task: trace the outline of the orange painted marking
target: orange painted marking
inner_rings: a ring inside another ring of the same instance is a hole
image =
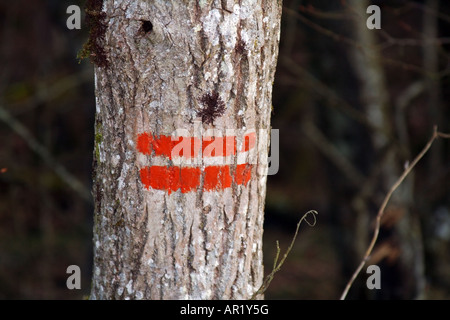
[[[182,145],[181,151],[178,155],[187,158],[193,158],[197,156],[201,146],[202,150],[202,157],[212,157],[237,155],[237,142],[235,136],[215,137],[203,137],[201,142],[196,137],[179,137],[177,141],[172,141],[172,137],[163,135],[156,137],[146,132],[145,133],[139,134],[137,140],[137,150],[146,155],[151,155],[153,150],[156,156],[163,156],[173,159],[173,150],[178,145]],[[254,148],[256,143],[256,132],[252,132],[244,135],[244,142],[240,152],[246,152]],[[188,154],[183,154],[186,149],[190,151]]]
[[[203,187],[205,191],[210,191],[216,189],[223,189],[231,187],[232,179],[230,172],[230,167],[227,165],[223,166],[211,166],[205,167],[204,185]]]
[[[147,189],[151,188],[159,190],[166,190],[170,193],[179,189],[184,193],[195,190],[199,186],[201,171],[199,168],[182,168],[174,166],[170,167],[158,166],[151,166],[140,169],[140,173],[141,181]]]
[[[237,166],[235,171],[232,175],[230,165],[218,166],[206,166],[203,173],[198,167],[186,168],[181,168],[177,166],[153,166],[142,168],[140,171],[141,180],[146,189],[166,190],[170,193],[181,189],[182,194],[193,191],[200,187],[200,182],[202,177],[204,178],[203,191],[222,190],[231,187],[233,181],[239,185],[246,185],[250,181],[251,175],[252,165],[245,164]]]
[[[179,190],[183,193],[194,191],[198,189],[203,181],[202,187],[204,191],[223,190],[230,187],[234,183],[238,185],[247,185],[251,178],[253,166],[249,164],[239,164],[234,169],[229,165],[216,165],[206,166],[203,172],[199,167],[159,166],[151,166],[140,169],[140,178],[145,188],[149,189],[164,190],[170,193]],[[171,136],[162,135],[158,137],[146,132],[137,136],[137,150],[144,155],[162,156],[171,159],[175,156],[181,156],[187,158],[193,158],[198,156],[200,149],[202,158],[209,157],[223,157],[236,155],[237,151],[237,141],[235,136],[215,137],[203,137],[201,141],[197,138],[193,137],[180,137],[173,141]],[[254,148],[256,144],[256,133],[252,132],[244,136],[244,142],[239,152],[246,152]]]

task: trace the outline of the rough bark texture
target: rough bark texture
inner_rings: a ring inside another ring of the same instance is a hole
[[[171,159],[153,154],[145,155],[137,151],[137,136],[143,132],[169,136],[177,129],[185,129],[192,134],[195,123],[202,120],[199,114],[202,96],[218,93],[225,106],[224,115],[215,118],[212,124],[205,121],[198,126],[204,130],[215,128],[225,134],[224,129],[255,129],[259,145],[258,159],[267,158],[270,121],[272,86],[277,58],[282,1],[268,0],[241,0],[201,1],[163,0],[147,1],[125,0],[103,1],[106,27],[104,42],[107,66],[96,66],[96,134],[93,196],[95,200],[94,267],[91,299],[247,299],[259,288],[263,278],[262,248],[263,218],[267,164],[259,160],[252,168],[250,181],[246,184],[235,184],[222,190],[203,191],[203,180],[194,192],[158,190],[144,187],[140,177],[140,169],[152,165],[173,166]],[[237,166],[236,156],[230,166],[232,172]],[[198,166],[204,171],[205,162]]]

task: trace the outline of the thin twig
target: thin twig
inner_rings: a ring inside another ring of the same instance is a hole
[[[327,138],[312,122],[304,122],[301,127],[303,132],[318,149],[333,163],[350,182],[356,186],[361,186],[365,180],[365,176],[354,166],[352,164],[338,148],[330,141]]]
[[[306,25],[313,29],[317,32],[331,38],[332,39],[337,42],[343,43],[354,47],[359,50],[369,58],[373,58],[372,50],[379,48],[377,46],[370,48],[364,48],[361,44],[354,40],[350,38],[330,30],[318,24],[307,18],[303,15],[293,10],[283,6],[283,12],[284,12],[295,17]],[[447,74],[447,70],[444,69],[445,73],[433,74],[429,74],[422,69],[421,67],[398,60],[386,57],[383,57],[382,61],[386,64],[400,68],[404,70],[412,71],[429,77],[435,77],[439,76],[442,77]]]
[[[450,23],[450,15],[444,14],[443,12],[430,8],[427,6],[423,4],[418,3],[411,1],[404,0],[404,2],[407,2],[407,5],[415,7],[420,9],[426,12],[428,12],[435,15],[440,19],[449,23]]]
[[[361,47],[358,43],[350,38],[344,36],[340,34],[334,32],[330,30],[315,23],[301,14],[287,7],[283,7],[283,11],[287,14],[291,15],[299,20],[319,33],[331,38],[336,41],[339,42],[345,43],[359,48]]]
[[[25,113],[38,106],[40,102],[49,102],[61,96],[72,89],[81,85],[85,82],[93,81],[93,71],[89,68],[85,68],[84,70],[80,71],[59,79],[55,83],[51,85],[45,86],[39,90],[33,95],[29,97],[23,101],[8,104],[11,110],[12,115],[15,116]]]
[[[450,139],[450,134],[442,133],[437,131],[437,127],[435,126],[432,136],[426,145],[423,149],[409,165],[410,166],[406,167],[403,173],[394,184],[390,189],[383,201],[380,207],[376,217],[376,221],[374,233],[372,239],[362,260],[358,267],[347,284],[339,300],[345,300],[346,297],[350,288],[364,266],[369,259],[379,235],[380,228],[381,224],[381,219],[384,213],[384,211],[392,195],[395,191],[402,183],[412,170],[428,151],[432,145],[435,140],[440,137],[443,138]]]
[[[328,100],[330,102],[326,105],[333,108],[354,120],[372,130],[378,130],[367,120],[367,116],[352,106],[335,92],[334,90],[313,75],[289,57],[284,55],[280,55],[279,60],[280,64],[288,68],[289,72],[293,73],[301,79],[306,81],[306,83],[310,89],[317,92],[322,97]]]
[[[300,11],[308,14],[317,18],[335,20],[348,20],[349,18],[347,12],[343,11],[331,12],[323,11],[312,6],[308,6],[300,5],[299,8]]]
[[[295,233],[288,248],[287,249],[280,262],[278,264],[278,260],[280,255],[280,249],[278,240],[276,243],[277,248],[277,252],[274,260],[273,269],[271,273],[267,275],[259,289],[252,295],[251,300],[254,300],[258,296],[264,293],[267,289],[273,279],[275,274],[280,270],[286,259],[293,247],[298,234],[299,229],[302,222],[305,221],[311,227],[315,226],[317,220],[316,215],[318,215],[318,212],[314,210],[309,210],[311,211],[306,212],[299,221],[297,225]],[[306,218],[310,215],[313,216],[313,222],[309,222]]]
[[[82,198],[88,202],[92,202],[90,191],[80,181],[64,168],[61,164],[57,162],[46,148],[42,144],[37,141],[27,128],[12,116],[7,110],[0,106],[0,119],[4,122],[16,133],[23,138],[30,148],[43,159],[46,164],[70,187],[79,194]]]

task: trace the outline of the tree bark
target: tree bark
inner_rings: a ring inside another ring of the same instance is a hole
[[[95,200],[94,237],[94,263],[91,299],[249,299],[263,281],[262,247],[263,222],[270,123],[272,87],[277,60],[282,1],[262,0],[183,1],[179,0],[142,1],[130,0],[106,1],[102,5],[104,33],[96,36],[104,51],[90,53],[98,60],[95,69],[96,99],[96,131],[93,182],[93,195]],[[208,136],[230,136],[228,129],[233,129],[234,152],[227,149],[226,165],[220,162],[220,157],[204,158]],[[174,132],[190,141],[199,141],[204,145],[194,150],[191,159],[184,148],[183,156],[173,158],[174,145],[166,141]],[[251,163],[250,147],[242,140],[250,132],[254,132],[257,154],[256,161]],[[102,16],[92,13],[93,18]]]

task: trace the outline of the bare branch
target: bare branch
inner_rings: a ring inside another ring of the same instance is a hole
[[[372,58],[371,50],[364,50],[363,46],[359,43],[351,39],[340,34],[334,32],[326,28],[321,26],[307,18],[303,15],[299,13],[294,10],[284,7],[283,10],[286,14],[292,15],[305,24],[319,33],[331,38],[335,41],[344,43],[348,45],[352,46],[362,51],[368,58]],[[448,74],[449,70],[442,70],[438,75],[428,73],[421,67],[398,60],[385,57],[381,60],[386,64],[394,66],[400,68],[404,70],[412,71],[429,77],[433,77],[437,76],[442,77]],[[386,43],[379,45],[372,49],[374,49],[382,47],[386,45]],[[350,6],[348,8],[351,12],[353,11]],[[445,38],[444,41],[448,41]]]
[[[364,175],[360,173],[358,169],[354,167],[336,146],[332,144],[316,126],[312,122],[302,123],[302,128],[304,133],[314,144],[330,161],[334,163],[339,170],[346,176],[348,180],[356,186],[361,186],[365,179]]]
[[[439,11],[429,7],[423,4],[414,2],[412,1],[408,1],[405,0],[405,2],[407,2],[407,5],[418,8],[424,11],[425,12],[427,12],[436,16],[440,19],[449,23],[450,23],[450,15],[445,14]]]
[[[386,207],[392,195],[410,173],[417,164],[429,150],[435,140],[440,137],[443,138],[450,139],[450,134],[442,133],[437,131],[437,127],[435,126],[432,136],[426,145],[420,153],[416,157],[405,169],[403,173],[393,185],[385,197],[380,207],[376,217],[374,234],[365,254],[361,262],[347,284],[339,300],[344,300],[346,297],[350,288],[364,266],[370,257],[376,242],[378,238],[379,233],[381,224],[381,219],[384,213]]]
[[[310,5],[308,6],[300,5],[299,8],[300,11],[308,14],[317,18],[335,20],[344,20],[348,19],[348,15],[347,12],[343,11],[333,12],[329,12],[323,11],[314,7]]]
[[[311,211],[306,212],[299,221],[297,225],[295,233],[292,240],[283,257],[279,263],[278,262],[279,257],[280,253],[279,242],[276,242],[277,250],[276,256],[274,260],[273,269],[271,273],[264,279],[263,283],[259,289],[252,295],[251,300],[253,300],[257,297],[265,292],[273,279],[275,274],[280,270],[286,259],[293,247],[296,240],[301,223],[304,221],[311,227],[315,226],[317,220],[316,215],[318,215],[318,212],[314,210],[309,210]],[[307,218],[310,214],[313,218],[313,222],[308,222]]]
[[[329,102],[328,106],[334,108],[345,115],[372,130],[376,130],[368,120],[366,115],[355,108],[341,97],[331,88],[313,75],[289,57],[284,55],[285,56],[280,56],[280,64],[286,67],[291,72],[300,78],[305,80],[308,85],[309,89],[316,91],[321,96],[328,100]]]
[[[31,110],[37,107],[40,102],[48,102],[57,98],[61,96],[72,89],[79,86],[85,82],[92,81],[93,77],[93,70],[86,68],[79,72],[74,73],[62,78],[53,84],[39,89],[35,94],[29,97],[25,100],[17,103],[8,104],[11,109],[15,109],[11,113],[15,116],[22,114]]]
[[[11,115],[7,110],[0,106],[0,119],[12,129],[16,133],[24,139],[24,140],[33,151],[42,158],[47,165],[69,186],[85,200],[90,203],[92,201],[90,191],[76,178],[64,168],[61,164],[57,162],[46,148],[35,139],[28,129]]]

